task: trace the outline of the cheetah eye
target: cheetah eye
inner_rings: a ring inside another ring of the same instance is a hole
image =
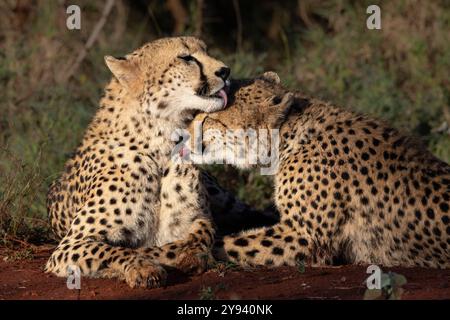
[[[195,58],[193,56],[189,55],[181,55],[177,57],[187,62],[194,61]]]
[[[272,99],[272,103],[275,105],[279,104],[280,102],[281,104],[282,98],[278,96],[276,96]]]

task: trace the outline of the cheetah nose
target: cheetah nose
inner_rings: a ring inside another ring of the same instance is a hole
[[[215,75],[222,79],[224,82],[229,76],[231,71],[229,67],[221,67],[217,72],[216,70]]]

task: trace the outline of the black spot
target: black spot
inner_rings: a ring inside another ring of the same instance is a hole
[[[92,261],[93,259],[91,258],[89,258],[85,260],[86,264],[88,269],[91,269],[92,265]]]
[[[441,232],[440,229],[439,229],[436,227],[434,227],[432,231],[433,231],[433,233],[437,236],[441,236]]]
[[[268,240],[262,240],[261,243],[261,245],[265,247],[269,247],[273,244],[272,241]]]
[[[357,140],[355,144],[359,149],[363,148],[364,144],[363,141],[359,140]]]
[[[250,257],[255,257],[255,255],[260,251],[256,249],[253,250],[245,252],[247,253],[245,254]]]
[[[445,225],[449,224],[449,217],[447,216],[442,216],[441,221],[442,219],[442,221]]]
[[[276,255],[282,255],[284,254],[284,250],[282,248],[278,247],[274,247],[272,251],[273,254]]]
[[[265,233],[265,237],[266,236],[270,237],[273,236],[274,232],[274,229],[272,228],[268,229],[267,229]]]
[[[298,241],[301,246],[306,246],[308,245],[308,241],[304,238],[300,238]]]
[[[418,220],[421,220],[421,212],[419,210],[415,210],[415,215]]]
[[[161,110],[165,109],[169,106],[168,105],[166,102],[162,101],[160,101],[157,106],[158,109]]]
[[[379,140],[375,138],[374,137],[372,141],[374,146],[378,146],[380,144],[380,140]]]
[[[366,175],[368,174],[368,170],[367,167],[362,167],[360,170],[361,174]]]
[[[284,222],[288,227],[292,228],[293,226],[293,224],[291,220],[290,219],[286,219]]]
[[[434,219],[435,216],[434,211],[432,208],[428,208],[426,213],[427,213],[428,218],[430,219]]]
[[[239,238],[235,240],[234,243],[237,246],[242,246],[240,247],[248,246],[248,240],[241,238]]]
[[[333,195],[336,200],[341,200],[342,198],[341,193],[339,192],[335,192],[334,195]]]

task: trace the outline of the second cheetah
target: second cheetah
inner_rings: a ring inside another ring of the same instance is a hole
[[[378,264],[386,266],[418,266],[438,268],[450,268],[450,166],[435,157],[418,142],[381,121],[346,110],[315,99],[309,99],[296,92],[292,93],[281,86],[279,78],[275,73],[267,73],[258,79],[233,83],[230,98],[232,102],[227,109],[211,114],[198,115],[196,120],[201,121],[204,135],[212,128],[220,133],[213,139],[203,141],[206,152],[216,160],[229,161],[240,156],[229,157],[238,150],[237,139],[216,139],[221,134],[230,138],[242,129],[280,129],[278,169],[274,177],[274,199],[280,215],[280,222],[272,226],[255,229],[223,238],[216,246],[218,257],[248,266],[263,265],[269,266],[294,265],[300,261],[313,265],[330,265],[334,263]],[[241,163],[240,167],[250,167],[250,163]],[[244,145],[249,151],[251,146]]]

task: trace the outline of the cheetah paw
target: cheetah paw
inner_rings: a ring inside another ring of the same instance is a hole
[[[156,288],[164,285],[167,277],[167,273],[163,267],[145,259],[137,259],[128,269],[125,273],[125,280],[130,287],[134,288],[138,287],[145,288]]]
[[[205,249],[204,247],[188,247],[182,249],[177,259],[176,268],[180,270],[185,273],[192,274],[200,274],[206,271],[209,266],[213,265],[214,261],[215,261],[209,249]]]

